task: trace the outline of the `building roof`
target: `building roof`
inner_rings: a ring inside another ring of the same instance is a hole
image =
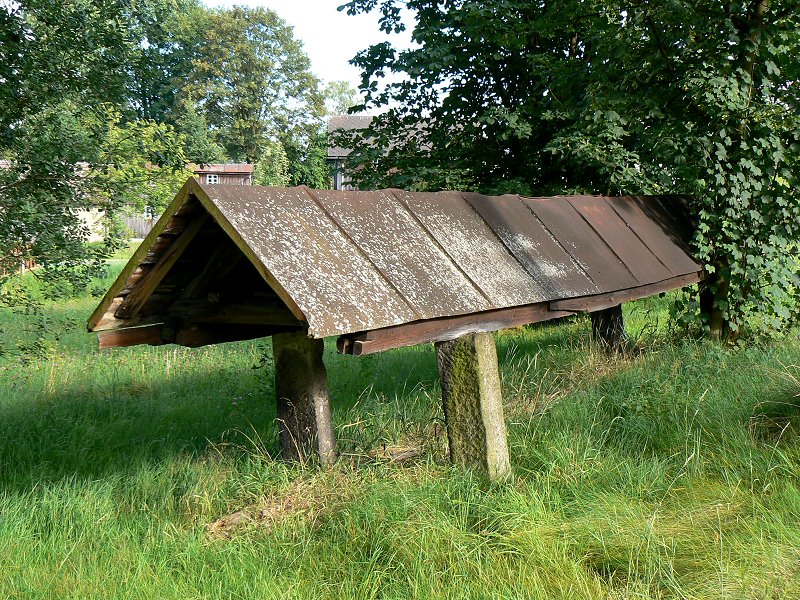
[[[253,171],[253,165],[246,163],[232,163],[228,164],[224,163],[217,163],[213,164],[190,165],[190,168],[197,174],[211,174],[215,173],[224,174],[251,174]]]
[[[478,321],[482,330],[506,327],[512,310],[516,324],[609,306],[699,281],[702,268],[690,257],[686,243],[690,226],[681,197],[616,197],[582,196],[529,198],[513,195],[494,197],[458,192],[414,193],[397,190],[363,191],[312,190],[306,187],[286,188],[202,185],[190,179],[89,320],[89,329],[96,331],[165,324],[172,329],[228,323],[228,339],[243,339],[234,327],[257,321],[266,327],[246,330],[244,337],[270,334],[277,327],[305,327],[311,337],[352,336],[368,342],[367,333],[415,323],[432,324],[432,334],[411,340],[437,339]],[[246,317],[268,307],[279,316],[274,319]],[[247,257],[231,272],[233,259]],[[182,343],[180,338],[159,338]],[[183,336],[188,346],[194,338]]]
[[[337,131],[347,131],[357,129],[366,129],[371,124],[373,117],[362,115],[335,115],[328,118],[327,130],[329,135]],[[351,149],[328,145],[327,156],[330,159],[338,159],[347,157],[351,153]]]

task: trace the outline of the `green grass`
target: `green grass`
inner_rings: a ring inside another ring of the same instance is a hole
[[[637,352],[626,358],[609,358],[590,347],[588,320],[508,331],[497,336],[514,477],[499,486],[448,464],[433,348],[425,345],[356,359],[326,351],[342,460],[331,472],[276,462],[277,442],[268,343],[249,342],[199,349],[139,347],[100,352],[82,324],[98,300],[87,297],[48,306],[53,331],[60,332],[48,359],[24,364],[9,356],[0,363],[0,598],[800,598],[800,401],[793,395],[799,391],[800,337],[796,332],[774,342],[729,351],[705,342],[675,339],[668,329],[664,300],[650,299],[627,308],[628,328],[637,340]],[[0,312],[5,348],[25,339],[25,316]],[[399,465],[384,458],[393,449],[418,448],[421,455]]]

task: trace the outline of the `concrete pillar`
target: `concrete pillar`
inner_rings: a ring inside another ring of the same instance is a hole
[[[456,340],[436,343],[436,347],[451,461],[482,470],[494,481],[505,478],[510,472],[510,465],[495,342],[490,332],[464,335]]]
[[[597,342],[605,349],[610,352],[624,352],[628,338],[624,328],[623,314],[621,305],[617,305],[607,309],[590,313],[592,328],[592,338]]]
[[[324,346],[323,340],[309,339],[304,330],[273,335],[272,340],[275,368],[275,384],[281,453],[284,459],[304,462],[316,452],[322,465],[328,466],[334,463],[337,458],[335,434],[333,430],[326,370],[322,359]]]

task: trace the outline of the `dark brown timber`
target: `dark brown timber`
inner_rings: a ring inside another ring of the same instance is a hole
[[[593,340],[609,352],[624,352],[628,338],[624,328],[624,322],[622,308],[621,304],[606,309],[590,313]]]
[[[422,321],[340,337],[336,348],[342,353],[357,355],[369,354],[393,348],[431,342],[451,340],[469,333],[488,332],[569,316],[571,312],[550,310],[547,302],[537,304],[453,317],[447,317]]]
[[[575,312],[597,311],[612,307],[624,302],[684,287],[701,281],[704,276],[702,272],[697,272],[672,278],[656,283],[625,290],[621,290],[604,294],[552,301],[548,304],[551,310]]]
[[[203,226],[209,217],[208,213],[203,213],[196,217],[169,247],[155,266],[139,281],[137,286],[126,296],[124,301],[114,314],[118,318],[123,319],[135,316],[138,311],[147,300],[175,263],[186,248]]]

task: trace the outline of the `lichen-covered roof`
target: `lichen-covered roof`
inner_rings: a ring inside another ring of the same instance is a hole
[[[323,337],[378,329],[413,322],[634,289],[696,273],[698,280],[701,267],[690,257],[685,241],[688,221],[681,198],[580,196],[529,198],[513,195],[493,197],[457,192],[415,193],[398,190],[362,191],[311,190],[305,187],[289,188],[202,185],[191,179],[182,190],[186,202],[197,201],[201,207],[191,214],[210,213],[212,225],[232,239],[263,279],[299,322],[307,323],[309,335]],[[136,308],[120,309],[131,290],[136,290],[143,269],[162,260],[154,253],[136,255],[90,321],[90,329],[121,327]],[[176,279],[153,289],[162,304],[145,311],[156,315],[169,311],[169,293],[185,302],[187,282]],[[143,244],[166,249],[171,242],[157,232]],[[206,260],[199,249],[192,267],[196,272]],[[167,211],[180,215],[184,203],[177,201]]]
[[[328,118],[327,129],[329,135],[341,131],[348,131],[358,129],[366,129],[371,124],[373,117],[366,115],[334,115]],[[351,153],[351,149],[329,145],[327,151],[327,159],[339,159],[347,157]]]

